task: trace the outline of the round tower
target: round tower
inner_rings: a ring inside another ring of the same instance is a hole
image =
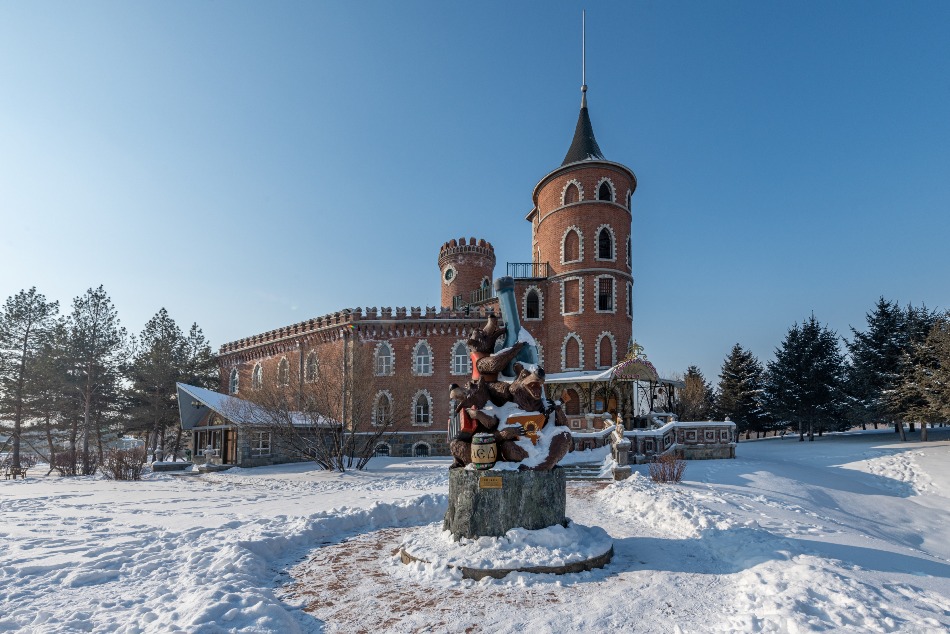
[[[496,259],[493,247],[489,242],[472,237],[467,240],[463,238],[450,240],[441,246],[437,263],[441,273],[441,305],[445,307],[456,308],[485,299],[491,296],[492,277]]]
[[[631,198],[638,184],[633,171],[626,166],[606,159],[595,140],[587,105],[585,84],[582,88],[582,103],[572,143],[561,165],[541,179],[533,193],[534,208],[526,217],[532,224],[533,261],[550,264],[547,285],[549,308],[544,312],[546,363],[549,371],[590,370],[609,367],[623,358],[632,334],[632,325]]]

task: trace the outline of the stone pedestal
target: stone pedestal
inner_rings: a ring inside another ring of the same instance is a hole
[[[548,471],[478,471],[456,468],[449,471],[449,484],[448,507],[442,529],[450,531],[455,539],[488,536],[500,537],[513,528],[537,530],[566,522],[566,477],[563,469],[558,468]]]

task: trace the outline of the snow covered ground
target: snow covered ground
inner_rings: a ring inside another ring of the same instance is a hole
[[[447,459],[376,459],[367,473],[332,474],[297,464],[188,477],[157,473],[138,483],[114,482],[97,478],[45,478],[37,468],[26,481],[0,481],[0,632],[233,632],[479,631],[800,632],[944,632],[950,629],[950,430],[937,429],[928,443],[900,443],[892,432],[836,435],[801,444],[792,437],[740,443],[736,460],[689,462],[683,484],[660,486],[649,481],[642,466],[630,480],[615,484],[569,483],[568,512],[577,523],[604,528],[614,540],[615,558],[605,569],[568,576],[518,574],[501,580],[465,581],[443,568],[401,564],[392,552],[419,527],[440,520],[445,508]]]

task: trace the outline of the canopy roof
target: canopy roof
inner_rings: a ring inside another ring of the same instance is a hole
[[[211,410],[234,425],[255,426],[271,425],[275,419],[266,409],[249,401],[203,388],[182,383],[177,383],[178,400],[180,417],[183,430],[192,430]],[[288,415],[294,426],[306,427],[311,426],[333,426],[335,422],[317,415],[300,412],[289,412]]]

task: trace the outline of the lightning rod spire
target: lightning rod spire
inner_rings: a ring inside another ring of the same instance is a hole
[[[586,10],[582,10],[582,88],[581,86],[582,94],[582,107],[587,107],[586,98],[586,93],[587,89],[586,80]]]

